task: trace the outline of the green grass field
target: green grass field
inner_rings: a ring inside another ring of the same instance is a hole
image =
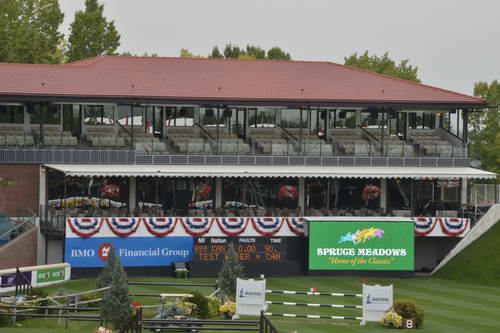
[[[414,298],[425,310],[425,320],[422,332],[490,332],[500,332],[500,288],[433,278],[397,279],[375,279],[368,279],[368,284],[394,284],[395,299],[406,298]],[[385,332],[388,330],[375,323],[370,323],[365,326],[359,326],[359,322],[350,321],[317,320],[271,317],[272,321],[281,333],[296,332],[304,333],[323,332]],[[291,278],[268,278],[267,289],[296,290],[307,290],[313,286],[324,292],[344,292],[361,293],[361,278],[295,277]],[[77,333],[92,332],[97,328],[97,324],[70,321],[68,330],[64,328],[64,319],[59,325],[57,319],[30,319],[19,322],[19,325],[0,329],[1,333],[38,332],[73,332]],[[319,303],[352,304],[361,303],[360,298],[270,294],[267,300]],[[360,310],[280,306],[271,305],[269,311],[279,313],[317,314],[330,315],[359,315]],[[46,288],[52,293],[61,288],[68,292],[94,289],[95,281],[91,279],[69,281],[61,285]],[[188,287],[160,287],[130,286],[130,293],[189,292],[197,289]],[[180,282],[176,279],[152,278],[135,278],[131,281],[147,281]],[[157,304],[158,300],[154,298],[136,297],[142,304]],[[188,279],[181,282],[212,283],[214,279]],[[206,293],[212,292],[209,288],[197,288]]]
[[[492,228],[473,243],[467,247],[436,273],[436,277],[447,279],[500,287],[500,220]]]

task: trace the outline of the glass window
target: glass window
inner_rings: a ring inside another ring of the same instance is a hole
[[[276,109],[266,108],[259,108],[255,109],[248,109],[249,119],[249,127],[254,128],[274,128],[276,125]]]
[[[12,105],[0,105],[0,123],[3,123],[20,124],[24,123],[24,106]]]
[[[87,125],[112,125],[114,122],[114,105],[84,105],[84,123]],[[119,119],[120,123],[122,123],[123,119]]]
[[[386,127],[387,125],[387,116],[382,113],[383,112],[371,111],[364,111],[366,112],[362,112],[361,119],[361,126],[364,128],[381,128],[382,126]]]
[[[308,109],[281,109],[281,120],[280,125],[285,128],[307,128],[308,124]]]
[[[194,116],[195,106],[180,106],[178,107],[166,107],[166,127],[190,127],[194,126]]]
[[[336,110],[330,110],[330,128],[356,128],[356,111],[354,110],[350,110],[338,109]]]
[[[419,111],[417,112],[413,112],[409,113],[409,128],[412,129],[434,129],[435,127],[435,117],[436,113],[432,112],[425,112]]]
[[[30,114],[30,124],[40,124],[40,120],[41,116],[40,109],[41,107],[45,108],[45,112],[44,117],[43,124],[61,125],[61,105],[57,104],[51,104],[47,105],[40,105],[35,108],[35,112]]]

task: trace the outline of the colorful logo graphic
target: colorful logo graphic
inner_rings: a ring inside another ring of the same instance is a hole
[[[382,238],[384,234],[384,229],[382,229],[371,227],[372,228],[367,228],[360,230],[358,229],[355,233],[349,232],[345,235],[340,237],[339,243],[351,242],[356,245],[363,243],[375,238]]]
[[[98,250],[98,254],[100,259],[103,261],[107,261],[108,259],[108,254],[112,245],[111,243],[104,243],[102,244],[101,244]]]

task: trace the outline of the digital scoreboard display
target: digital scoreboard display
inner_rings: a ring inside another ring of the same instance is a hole
[[[273,262],[287,260],[287,249],[288,237],[195,237],[193,247],[193,261],[211,262],[216,261],[223,261],[228,250],[229,243],[233,243],[238,254],[240,261],[245,262],[255,261],[266,262]]]

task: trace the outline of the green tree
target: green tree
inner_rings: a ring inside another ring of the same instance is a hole
[[[70,28],[70,35],[68,41],[68,59],[70,62],[91,57],[103,55],[113,55],[120,45],[120,36],[114,25],[114,21],[109,21],[103,16],[104,5],[100,5],[97,0],[86,0],[85,5],[85,11],[80,11],[76,12],[74,20]]]
[[[227,253],[220,272],[218,276],[218,283],[219,291],[220,295],[225,296],[235,297],[236,293],[236,279],[244,277],[243,271],[244,267],[240,262],[236,251],[233,243],[229,243]]]
[[[500,175],[500,81],[494,80],[489,84],[486,82],[476,82],[474,88],[474,96],[486,99],[493,108],[488,109],[482,112],[475,112],[469,113],[469,133],[471,153],[471,157],[482,162],[482,168],[496,173]]]
[[[278,47],[274,47],[270,49],[269,49],[267,53],[267,59],[280,60],[292,60],[292,59],[289,53],[287,53],[280,48]]]
[[[64,15],[61,11],[57,0],[0,0],[0,62],[37,63],[49,63],[53,64],[62,61],[59,50],[63,40],[63,35],[58,31],[59,27],[63,21]]]
[[[104,294],[103,299],[102,315],[106,321],[110,322],[115,329],[122,329],[126,326],[132,316],[131,301],[129,294],[127,278],[119,259],[116,254],[113,246],[111,246],[108,255],[108,261],[99,278],[101,281],[96,284],[99,286],[109,286],[109,290]]]
[[[393,60],[389,58],[387,51],[381,58],[376,55],[370,56],[366,50],[361,56],[356,53],[344,58],[344,64],[346,65],[360,68],[378,73],[396,77],[403,79],[420,83],[417,73],[418,67],[411,66],[408,59],[402,61],[398,64]]]
[[[222,54],[217,46],[215,46],[212,50],[211,54],[207,57],[210,58],[224,58],[223,54]]]
[[[180,57],[183,58],[204,58],[200,55],[195,55],[191,53],[188,49],[183,48],[180,52]]]

